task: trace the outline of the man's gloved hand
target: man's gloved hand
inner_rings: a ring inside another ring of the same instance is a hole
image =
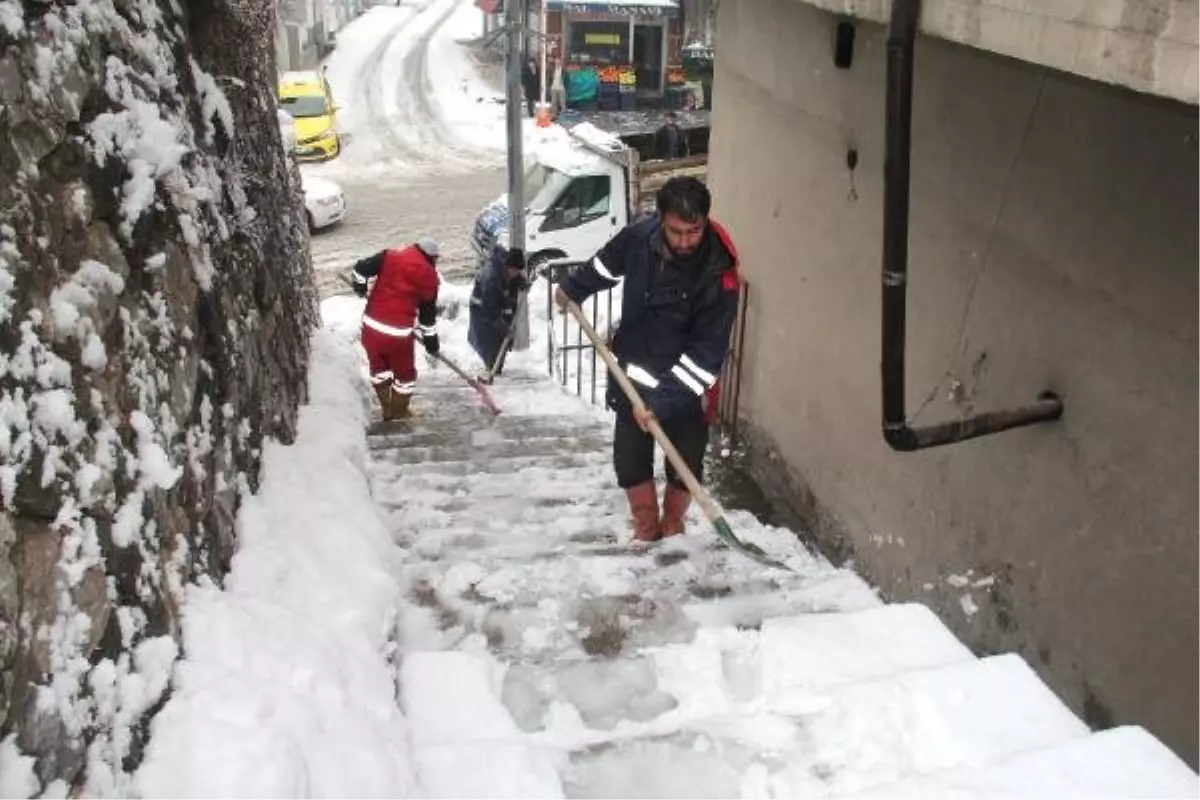
[[[430,356],[437,356],[440,350],[440,343],[438,335],[437,333],[424,335],[421,340],[425,350]]]
[[[358,279],[356,273],[351,272],[350,280],[351,288],[356,295],[360,297],[366,297],[368,288],[367,282]]]
[[[649,432],[649,422],[658,418],[648,406],[635,407],[632,412],[635,421],[643,432]]]
[[[664,400],[664,395],[660,390],[643,387],[637,387],[645,409],[641,413],[636,409],[632,409],[632,416],[641,429],[648,432],[648,421],[652,419],[661,421],[670,410]]]

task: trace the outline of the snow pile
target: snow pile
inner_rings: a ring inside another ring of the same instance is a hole
[[[582,122],[571,127],[570,133],[596,147],[614,151],[623,151],[626,147],[619,137],[601,129],[589,122]]]
[[[310,376],[310,404],[302,409],[296,443],[288,448],[274,442],[265,448],[262,492],[246,499],[239,517],[240,547],[223,590],[211,585],[190,588],[184,618],[185,660],[178,665],[171,700],[155,719],[146,759],[136,777],[136,788],[146,796],[414,796],[415,787],[405,721],[396,703],[391,638],[399,598],[394,563],[397,552],[371,498],[366,479],[365,416],[358,353],[335,322],[315,339]]]

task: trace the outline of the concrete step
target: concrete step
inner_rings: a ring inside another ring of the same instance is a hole
[[[565,694],[594,728],[586,732],[563,777],[572,796],[585,787],[589,796],[670,796],[621,776],[639,775],[652,763],[656,786],[694,786],[699,774],[718,796],[827,797],[1039,797],[1084,796],[1073,792],[1038,791],[1036,784],[1024,783],[1025,792],[928,792],[925,777],[893,783],[903,777],[958,768],[965,775],[1022,753],[1087,741],[1088,731],[1016,655],[966,661],[862,683],[831,686],[798,715],[782,714],[754,683],[756,668],[771,665],[766,652],[756,665],[753,647],[724,641],[706,670],[696,672],[685,687],[662,683],[674,663],[670,647],[652,655],[656,664],[639,669],[636,660],[621,658],[585,675],[596,688],[617,680],[625,684],[634,713],[606,736],[610,723],[597,713],[615,698],[598,688],[591,695],[570,664],[560,665],[550,676],[517,671],[506,682],[504,696],[519,724],[535,734],[540,721],[551,718],[538,704],[544,695]],[[728,767],[743,760],[761,765],[761,784],[746,786],[747,773]],[[767,766],[758,760],[767,741],[770,752]],[[742,696],[731,696],[729,686],[738,685]],[[695,759],[696,752],[721,756]]]
[[[411,751],[425,790],[433,797],[471,796],[476,797],[550,798],[563,796],[552,753],[533,745],[524,738],[498,697],[496,667],[489,659],[461,652],[426,652],[408,654],[402,663],[398,683],[401,702],[411,720]]]
[[[784,711],[794,706],[802,713],[814,691],[826,691],[835,687],[960,662],[973,662],[975,657],[926,606],[918,604],[894,604],[848,614],[809,615],[764,621],[762,631],[764,692],[771,708]]]
[[[594,656],[609,658],[630,656],[648,648],[691,641],[698,627],[681,609],[689,603],[705,602],[715,593],[744,593],[767,597],[780,587],[767,579],[727,582],[711,577],[728,562],[712,551],[697,558],[686,551],[613,546],[611,555],[596,555],[602,548],[571,550],[568,557],[559,558],[519,556],[505,561],[489,548],[474,560],[461,551],[444,560],[410,561],[403,566],[404,582],[415,605],[423,607],[429,619],[425,626],[456,630],[457,638],[482,633],[494,654],[512,664],[539,664],[551,669],[566,661]]]
[[[576,456],[581,453],[593,454],[608,457],[605,451],[610,445],[608,438],[596,435],[569,439],[556,436],[524,439],[519,441],[505,440],[483,446],[475,446],[468,442],[415,447],[373,449],[372,458],[383,463],[420,465],[428,467],[440,462],[467,462],[479,464],[500,464],[513,459],[546,459],[552,462],[558,459]]]
[[[833,771],[828,783],[835,792],[859,791],[893,782],[913,773],[931,773],[947,769],[983,766],[1025,751],[1043,748],[1089,735],[1088,727],[1066,707],[1019,656],[1009,654],[892,675],[883,679],[834,687],[803,716],[804,733],[813,750],[812,758]],[[775,708],[768,693],[767,708]]]
[[[567,418],[518,415],[501,415],[482,424],[457,418],[417,418],[380,424],[368,432],[368,445],[373,450],[390,447],[423,446],[459,442],[473,444],[480,439],[489,440],[503,439],[520,440],[528,438],[611,437],[611,429],[601,424]]]
[[[564,470],[535,464],[522,466],[520,470],[488,473],[484,476],[474,473],[466,475],[431,472],[412,473],[397,466],[390,468],[389,475],[396,492],[403,492],[404,496],[392,493],[393,497],[407,497],[411,500],[433,493],[442,495],[441,499],[421,500],[428,503],[458,503],[462,498],[497,499],[524,495],[536,502],[587,497],[597,492],[617,490],[607,454],[593,454],[596,459],[593,467],[570,469],[570,482],[564,479]],[[379,481],[376,486],[382,488],[386,485]]]
[[[418,386],[425,390],[434,390],[447,387],[454,388],[470,388],[464,381],[443,365],[439,365],[436,369],[420,368]],[[544,374],[525,372],[510,372],[506,370],[502,375],[496,378],[490,389],[501,388],[512,386],[525,387],[547,385],[551,383],[548,377]],[[477,374],[468,369],[465,364],[460,364],[468,374],[473,376]]]
[[[957,798],[961,797],[1032,798],[1038,797],[1073,798],[1195,798],[1200,792],[1200,781],[1191,769],[1145,729],[1137,726],[1125,726],[1070,739],[981,766],[973,766],[910,777],[896,782],[875,786],[863,792],[837,794],[838,797],[886,798]]]
[[[392,480],[408,475],[437,475],[442,477],[518,473],[524,469],[547,470],[563,474],[563,480],[573,480],[574,476],[566,475],[571,470],[584,470],[595,469],[611,464],[611,457],[608,453],[588,452],[554,455],[535,455],[513,456],[499,459],[489,458],[488,453],[478,453],[476,457],[453,461],[423,462],[411,459],[391,458],[397,451],[382,450],[374,454],[369,470],[373,482]]]
[[[572,484],[563,480],[561,496],[512,494],[505,496],[489,496],[472,493],[455,497],[436,492],[418,494],[402,480],[388,485],[378,485],[374,497],[383,508],[400,512],[398,518],[412,521],[433,519],[454,527],[467,527],[500,519],[511,526],[543,526],[552,532],[566,515],[589,518],[625,516],[627,507],[624,492],[613,487],[583,494],[571,493]]]

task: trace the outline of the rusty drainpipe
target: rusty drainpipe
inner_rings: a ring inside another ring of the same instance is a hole
[[[906,322],[906,290],[908,270],[908,244],[914,40],[917,33],[921,8],[921,0],[893,0],[887,43],[886,125],[882,274],[882,367],[883,437],[894,450],[907,452],[954,443],[1018,427],[1059,419],[1063,413],[1063,403],[1053,392],[1041,393],[1034,404],[1016,409],[989,412],[917,428],[910,427],[906,418],[905,378]]]

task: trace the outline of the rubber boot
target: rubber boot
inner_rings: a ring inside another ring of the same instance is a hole
[[[634,539],[638,541],[651,542],[659,539],[659,514],[657,494],[655,485],[653,481],[648,481],[625,490],[633,522],[634,532]]]
[[[393,409],[391,400],[392,396],[391,387],[386,383],[381,385],[375,385],[374,389],[381,406],[382,416],[382,420],[386,422],[393,419]]]
[[[668,485],[663,499],[663,512],[659,530],[661,536],[665,537],[685,533],[685,516],[691,502],[691,495],[687,490]]]
[[[412,396],[408,394],[403,394],[393,391],[391,394],[391,411],[392,415],[391,419],[407,419],[412,417],[410,406]]]

